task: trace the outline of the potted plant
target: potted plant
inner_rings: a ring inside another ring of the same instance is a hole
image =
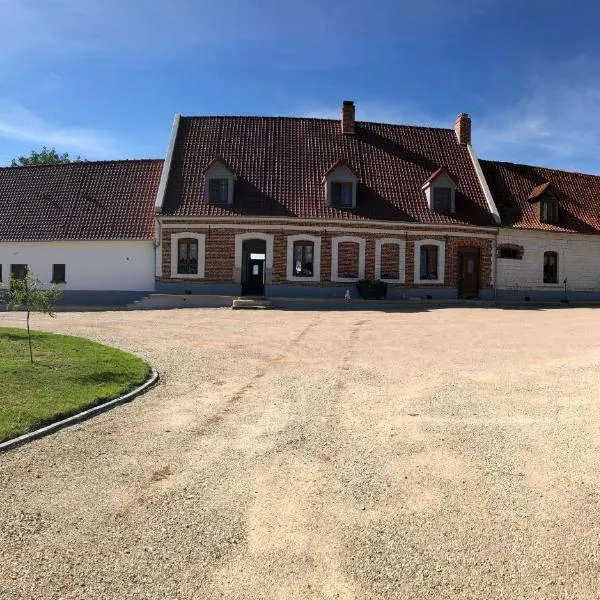
[[[385,297],[387,292],[387,283],[380,280],[363,279],[357,282],[357,290],[360,297],[364,299],[374,298],[375,299],[380,299]]]

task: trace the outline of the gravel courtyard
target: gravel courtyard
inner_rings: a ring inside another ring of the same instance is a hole
[[[158,369],[162,382],[145,396],[92,420],[0,456],[0,599],[12,599],[404,598],[475,599],[599,598],[600,582],[600,309],[507,310],[487,308],[451,308],[400,312],[263,312],[199,309],[147,312],[61,313],[54,319],[34,315],[32,327],[87,337],[137,353]],[[24,325],[23,315],[0,313],[1,326]]]

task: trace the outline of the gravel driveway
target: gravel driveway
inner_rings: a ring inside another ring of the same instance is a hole
[[[600,311],[592,309],[517,310],[453,308],[402,312],[263,312],[199,309],[152,312],[61,313],[55,319],[33,316],[34,327],[92,338],[137,353],[152,363],[163,377],[159,386],[141,398],[92,420],[0,456],[0,599],[404,598],[475,599],[599,598],[600,582]],[[22,315],[0,314],[0,326],[23,325]]]

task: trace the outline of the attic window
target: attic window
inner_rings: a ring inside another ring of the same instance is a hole
[[[448,213],[452,212],[452,188],[448,187],[433,187],[433,194],[434,202],[433,200],[434,211],[442,213]]]
[[[542,223],[546,223],[550,224],[558,222],[558,202],[555,200],[545,199],[540,202],[540,220]]]
[[[333,181],[331,184],[331,202],[332,206],[348,208],[352,207],[353,187],[353,182],[339,182]]]
[[[350,166],[343,160],[338,160],[324,175],[323,181],[325,188],[326,202],[330,206],[347,209],[351,209],[356,207],[358,176]]]
[[[209,179],[209,202],[212,204],[224,204],[228,203],[229,199],[228,187],[229,187],[229,179],[215,179]]]
[[[454,180],[444,167],[440,167],[426,180],[421,189],[424,190],[428,206],[431,211],[444,214],[451,214],[455,212],[456,206],[456,193],[457,187]]]

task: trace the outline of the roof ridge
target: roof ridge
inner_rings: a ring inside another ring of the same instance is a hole
[[[324,121],[334,123],[338,123],[339,119],[326,118],[322,117],[300,116],[276,115],[181,115],[181,119],[248,119],[283,120],[310,121]],[[368,121],[356,120],[356,125],[384,125],[394,127],[402,127],[416,129],[439,130],[439,131],[454,132],[454,128],[448,127],[448,128],[432,126],[401,123],[392,123],[381,121]]]
[[[600,177],[600,173],[596,174],[592,173],[585,173],[585,172],[554,168],[540,165],[535,165],[523,163],[516,163],[508,161],[501,161],[484,159],[480,159],[480,162],[491,164],[500,165],[507,165],[512,166],[533,168],[537,169],[541,169],[554,172],[574,175],[578,175],[586,177],[598,178]]]
[[[75,161],[67,163],[48,164],[36,165],[8,166],[0,166],[0,170],[5,171],[15,169],[41,169],[53,167],[73,167],[85,165],[114,164],[151,163],[164,162],[164,158],[144,158],[140,159],[115,159],[91,161]]]

